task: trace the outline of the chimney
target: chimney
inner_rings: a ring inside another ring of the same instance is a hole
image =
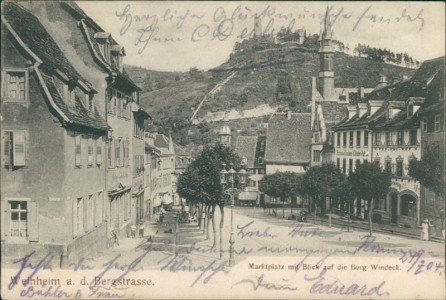
[[[364,87],[360,87],[360,99],[364,99]]]
[[[288,110],[287,113],[287,120],[290,120],[291,118],[291,110]]]
[[[375,89],[381,88],[387,86],[388,82],[386,77],[385,75],[381,73],[379,79],[377,86],[376,85]]]

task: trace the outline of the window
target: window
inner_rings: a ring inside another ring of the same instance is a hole
[[[26,101],[28,97],[28,74],[27,70],[6,70],[3,75],[4,81],[4,85],[2,89],[5,91],[3,96],[6,101]]]
[[[3,141],[2,145],[3,149],[3,165],[5,168],[22,167],[27,165],[27,150],[26,135],[26,131],[3,131]]]
[[[385,163],[385,171],[390,172],[388,173],[392,173],[392,166],[390,158],[389,160],[386,160]]]
[[[113,158],[112,152],[113,148],[112,146],[112,142],[111,140],[107,142],[107,157],[108,167],[111,168],[113,167],[113,161],[115,161],[111,158]]]
[[[260,164],[264,164],[264,158],[263,157],[259,157],[258,159],[258,163]]]
[[[396,164],[396,176],[401,177],[403,176],[403,161],[397,161]]]
[[[74,89],[75,88],[71,88],[66,84],[63,86],[64,90],[63,88],[64,99],[67,105],[71,107],[75,107],[76,95]]]
[[[406,194],[401,196],[401,209],[400,214],[404,216],[411,217],[416,217],[416,198],[411,195],[408,195]]]
[[[343,132],[343,147],[346,147],[347,143],[347,132]]]
[[[95,200],[93,196],[93,194],[92,194],[88,196],[87,201],[86,214],[87,212],[86,229],[87,230],[89,230],[93,228],[94,226],[94,214],[95,210],[94,206],[95,204]]]
[[[349,147],[353,147],[353,143],[354,135],[353,131],[350,131],[349,134]]]
[[[368,147],[368,141],[369,133],[366,129],[364,132],[364,147]]]
[[[258,174],[265,174],[265,169],[258,169]]]
[[[376,146],[380,146],[381,144],[381,132],[376,132],[374,133],[375,137],[374,139],[374,143]]]
[[[343,159],[343,163],[342,170],[345,175],[346,172],[346,159]]]
[[[107,91],[107,102],[108,110],[107,108],[108,113],[113,114],[117,113],[116,112],[116,90],[112,88],[108,88]]]
[[[353,159],[349,159],[349,173],[350,175],[353,171]]]
[[[340,158],[337,158],[337,168],[340,169]]]
[[[355,164],[356,162],[355,166],[356,168],[361,164],[360,159],[356,159],[356,160]]]
[[[413,145],[417,145],[417,129],[413,129],[412,131],[411,129],[409,133],[410,145],[415,146]]]
[[[427,120],[428,119],[424,118],[422,120],[422,128],[423,132],[427,132],[428,126]]]
[[[77,135],[75,138],[75,166],[81,166],[82,162],[81,161],[81,135]]]
[[[88,166],[92,166],[93,164],[94,151],[93,140],[92,138],[88,138],[88,144],[87,151],[88,149],[87,164]]]
[[[408,109],[408,117],[409,117],[413,116],[414,108],[413,104],[409,104]]]
[[[339,148],[341,144],[341,134],[339,131],[337,134],[337,147]]]
[[[97,165],[101,165],[102,163],[102,139],[100,138],[96,140],[96,163]]]
[[[388,146],[392,145],[392,137],[390,132],[386,132],[385,134],[386,140],[386,145]]]
[[[319,133],[315,133],[314,136],[315,143],[319,143],[320,141],[320,137]]]
[[[28,230],[27,226],[28,220],[27,201],[9,201],[10,209],[10,223],[11,237],[27,238],[28,234]]]
[[[251,187],[256,187],[256,181],[249,179],[248,180],[248,186]]]
[[[121,141],[120,140],[116,140],[114,141],[115,151],[115,165],[116,167],[120,167],[121,157],[121,152],[120,154],[121,149],[120,145]]]
[[[440,120],[440,115],[435,115],[435,132],[439,132],[441,128],[440,124],[441,122],[440,123],[441,118]]]
[[[361,131],[357,131],[356,134],[356,146],[359,147],[361,146]]]
[[[402,131],[398,131],[397,134],[397,145],[401,146],[402,145],[404,144],[404,138],[403,140],[404,134],[404,132]]]
[[[313,161],[316,162],[320,162],[320,152],[322,151],[318,150],[313,150]]]

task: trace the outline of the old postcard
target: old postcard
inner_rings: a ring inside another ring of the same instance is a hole
[[[445,195],[444,191],[445,9],[444,2],[332,2],[74,1],[4,1],[1,6],[1,299],[445,299]]]

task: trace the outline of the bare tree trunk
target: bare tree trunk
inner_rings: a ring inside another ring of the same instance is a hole
[[[206,236],[205,240],[209,240],[210,236],[209,232],[210,216],[210,210],[211,206],[209,205],[207,205],[206,210]]]
[[[373,228],[372,223],[373,207],[373,199],[370,200],[370,205],[368,213],[369,219],[368,217],[369,221],[369,230],[370,236],[372,236]]]
[[[211,217],[213,232],[213,244],[212,248],[215,248],[217,244],[217,239],[216,232],[217,230],[215,222],[215,204],[213,204],[212,207]]]
[[[207,205],[205,204],[203,204],[203,216],[202,220],[203,224],[203,233],[205,236],[206,232],[206,224],[207,214],[206,216]]]
[[[204,204],[197,203],[197,221],[199,229],[201,229],[202,221],[202,205]]]
[[[220,210],[221,214],[220,227],[219,225],[220,231],[219,229],[220,247],[220,258],[223,258],[223,236],[224,218],[224,205],[219,205]]]

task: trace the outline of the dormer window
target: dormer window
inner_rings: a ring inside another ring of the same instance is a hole
[[[70,107],[74,108],[75,106],[75,97],[76,97],[74,88],[69,87],[69,85],[65,84],[64,87],[64,94],[63,96],[65,101]]]
[[[409,104],[408,106],[407,115],[409,117],[413,116],[414,111],[414,107],[413,104]]]
[[[99,48],[104,58],[107,62],[110,62],[110,33],[102,32],[98,32],[96,33],[95,33],[94,37],[97,42],[99,46]]]
[[[123,70],[122,58],[125,54],[125,52],[123,47],[119,45],[112,45],[110,48],[112,62],[119,70],[121,73]]]
[[[85,105],[86,109],[90,112],[93,112],[94,110],[92,96],[90,94],[86,94],[85,97]]]
[[[244,155],[241,160],[241,164],[246,166],[247,164],[247,159]]]

